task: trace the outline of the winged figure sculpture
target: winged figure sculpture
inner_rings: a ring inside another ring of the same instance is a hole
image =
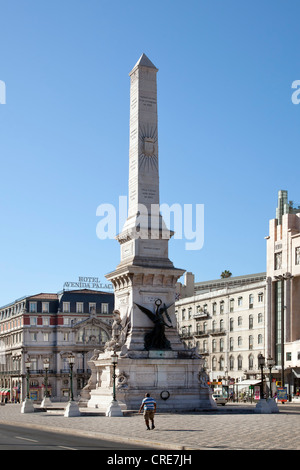
[[[171,328],[173,327],[170,316],[167,311],[173,303],[167,307],[165,303],[161,308],[162,302],[160,298],[155,301],[156,309],[155,313],[154,313],[145,307],[135,303],[140,310],[147,315],[150,320],[154,323],[154,327],[151,332],[146,333],[144,338],[145,346],[145,350],[170,350],[171,346],[170,341],[166,338],[165,333],[165,328]],[[164,313],[169,323],[168,325],[164,318]]]

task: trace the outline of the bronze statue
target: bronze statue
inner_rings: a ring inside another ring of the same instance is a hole
[[[167,307],[165,304],[160,308],[162,302],[160,298],[155,301],[156,308],[156,312],[152,313],[151,311],[144,307],[138,304],[136,304],[142,312],[146,314],[150,320],[154,323],[154,327],[152,331],[145,334],[145,350],[171,350],[171,345],[169,341],[165,335],[165,328],[172,328],[173,326],[169,315],[167,311],[172,304]],[[164,312],[171,325],[167,324],[163,316]]]

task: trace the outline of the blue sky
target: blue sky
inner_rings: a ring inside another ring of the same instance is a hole
[[[6,83],[6,105],[0,105],[1,213],[0,249],[0,306],[28,294],[60,291],[65,281],[75,280],[80,276],[96,276],[105,281],[105,274],[114,270],[120,258],[118,241],[99,240],[96,235],[96,208],[103,203],[118,205],[119,195],[127,195],[129,131],[129,73],[143,51],[158,68],[158,127],[161,203],[205,204],[204,245],[200,251],[186,251],[185,240],[171,240],[170,256],[175,266],[194,272],[197,281],[218,278],[225,268],[238,275],[265,271],[265,237],[268,233],[268,220],[275,217],[278,189],[288,189],[290,199],[300,203],[299,176],[299,149],[300,107],[291,103],[292,81],[300,79],[298,46],[300,42],[299,1],[188,0],[184,3],[176,0],[50,0],[0,0],[1,21],[0,38],[0,79]]]

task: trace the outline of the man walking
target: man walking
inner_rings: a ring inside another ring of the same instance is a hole
[[[155,428],[154,423],[154,415],[156,411],[156,401],[151,397],[149,393],[146,393],[139,410],[140,414],[143,409],[144,411],[144,417],[147,429],[148,430],[150,430],[149,421],[151,421],[152,429],[154,429]]]

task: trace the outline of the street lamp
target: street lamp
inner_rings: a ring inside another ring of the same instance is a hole
[[[48,373],[49,365],[49,361],[50,360],[46,359],[44,361],[45,378],[45,398],[49,397],[48,396]]]
[[[26,373],[26,377],[27,389],[26,398],[28,399],[30,398],[29,389],[30,370],[31,365],[31,361],[27,360],[26,362],[25,360]]]
[[[44,396],[41,404],[41,408],[45,408],[46,406],[51,404],[51,401],[49,397],[48,396],[48,372],[50,364],[50,363],[48,358],[45,358],[43,363],[45,372],[45,378],[44,382],[45,386]]]
[[[260,353],[258,356],[258,364],[261,370],[261,380],[260,395],[260,399],[262,399],[264,398],[263,391],[263,369],[265,365],[265,357]]]
[[[69,401],[64,414],[64,417],[73,417],[80,416],[80,411],[78,405],[74,400],[73,393],[73,368],[75,360],[75,357],[72,353],[68,356],[68,360],[70,368],[70,388]]]
[[[23,401],[21,409],[21,413],[27,413],[34,412],[34,408],[32,402],[30,398],[29,384],[30,374],[31,361],[27,359],[25,362],[26,374],[27,391],[25,400]]]
[[[275,361],[269,354],[269,357],[267,359],[267,365],[269,369],[269,373],[270,391],[270,396],[272,399],[272,367],[274,366],[275,362]]]
[[[116,352],[117,351],[114,351],[111,357],[111,364],[113,367],[113,372],[112,376],[113,382],[113,397],[111,402],[106,412],[106,416],[113,417],[122,417],[123,413],[119,404],[116,398],[116,389],[115,382],[117,377],[116,372],[116,366],[118,362],[118,356]]]
[[[118,356],[116,352],[114,351],[113,355],[111,357],[111,362],[113,366],[113,376],[112,374],[113,382],[113,401],[116,401],[116,391],[115,382],[117,377],[116,374],[116,366],[118,362]]]
[[[73,354],[69,355],[68,360],[70,368],[70,400],[73,401],[74,401],[73,392],[73,368],[75,360],[75,358]]]

